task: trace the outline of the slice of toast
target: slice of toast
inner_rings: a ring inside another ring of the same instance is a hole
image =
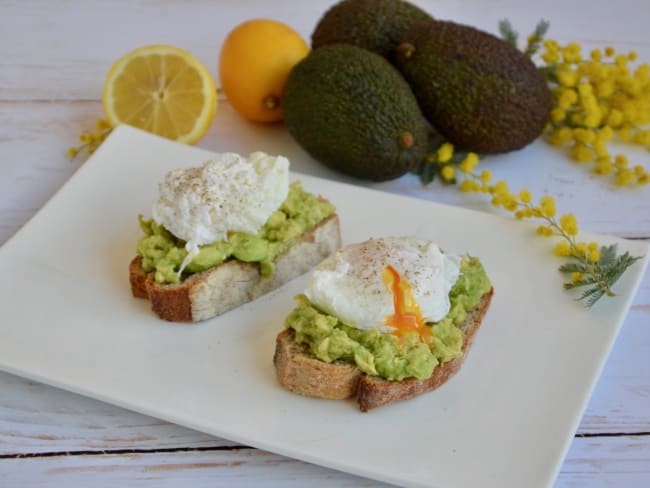
[[[193,274],[181,282],[174,284],[160,284],[155,281],[152,273],[148,273],[141,267],[141,257],[137,257],[132,260],[129,267],[129,277],[133,296],[150,300],[153,311],[162,319],[175,322],[196,322],[208,319],[226,312],[275,289],[294,278],[307,272],[326,257],[338,249],[341,244],[340,229],[338,216],[334,214],[301,235],[288,250],[275,258],[275,271],[271,277],[263,278],[260,274],[259,264],[231,260],[202,272]]]
[[[371,409],[416,396],[437,388],[448,380],[460,369],[492,299],[493,288],[481,298],[477,306],[469,312],[466,319],[460,326],[463,333],[462,355],[436,367],[430,377],[422,380],[410,378],[399,381],[390,381],[377,376],[362,373],[355,365],[339,361],[327,363],[316,358],[310,351],[306,344],[299,344],[294,341],[294,332],[290,329],[284,330],[277,335],[275,353],[273,358],[277,376],[281,385],[285,388],[297,394],[328,399],[343,399],[356,396],[361,411],[366,412]]]

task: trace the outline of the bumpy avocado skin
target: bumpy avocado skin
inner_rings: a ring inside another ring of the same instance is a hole
[[[377,181],[393,179],[413,169],[423,158],[427,149],[428,129],[411,89],[396,69],[381,56],[354,46],[340,44],[326,47],[313,51],[291,70],[284,92],[285,123],[295,140],[313,157],[331,168],[358,178]]]
[[[418,7],[403,0],[343,0],[330,8],[319,21],[312,35],[312,48],[316,49],[326,45],[338,43],[351,44],[377,53],[391,60],[398,45],[407,29],[413,24],[422,21],[433,19],[430,15]]]
[[[502,153],[522,148],[540,135],[548,119],[552,104],[550,91],[543,77],[530,59],[514,47],[495,36],[472,27],[445,21],[433,21],[412,26],[405,35],[395,60],[396,65],[411,86],[426,117],[439,132],[458,147],[482,153]],[[411,55],[407,55],[409,44],[414,48]]]

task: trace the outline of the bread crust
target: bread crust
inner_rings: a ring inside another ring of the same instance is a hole
[[[214,317],[239,306],[275,289],[294,278],[305,273],[341,246],[340,226],[338,215],[334,214],[301,235],[286,252],[279,255],[274,259],[275,271],[270,278],[261,277],[259,264],[230,260],[203,272],[194,274],[178,284],[160,284],[155,281],[152,273],[145,272],[141,265],[142,257],[134,257],[129,266],[129,278],[133,297],[149,299],[152,309],[163,320],[178,322],[197,322]]]
[[[463,332],[462,355],[435,368],[431,376],[422,380],[410,378],[399,381],[391,381],[361,372],[355,365],[343,362],[327,363],[316,358],[309,350],[307,345],[294,342],[294,332],[290,329],[283,330],[276,338],[276,347],[273,360],[279,382],[285,388],[297,394],[327,399],[342,399],[356,397],[360,410],[365,412],[378,407],[417,396],[437,388],[449,380],[460,368],[473,342],[475,336],[490,305],[494,290],[492,289],[481,298],[478,305],[468,313],[467,318],[460,327]]]
[[[354,364],[342,362],[327,363],[318,359],[312,355],[306,344],[298,344],[294,339],[294,331],[290,329],[285,329],[276,337],[276,349],[274,355],[274,363],[280,384],[287,389],[301,395],[330,399],[344,399],[352,397],[356,393],[362,373]]]

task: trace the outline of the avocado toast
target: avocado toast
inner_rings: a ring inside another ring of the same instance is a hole
[[[339,220],[333,205],[322,197],[318,197],[303,190],[300,182],[288,183],[288,161],[283,157],[274,158],[262,153],[253,153],[248,159],[232,154],[220,155],[219,160],[207,162],[201,167],[170,172],[161,186],[160,197],[153,210],[153,219],[139,218],[143,235],[137,243],[137,254],[129,264],[129,278],[133,296],[150,300],[154,312],[162,319],[177,322],[195,322],[209,319],[265,294],[309,270],[340,246]]]
[[[298,305],[287,317],[284,330],[277,335],[274,362],[278,379],[283,387],[297,394],[328,399],[356,398],[362,411],[414,397],[442,385],[459,370],[489,307],[493,293],[493,288],[479,259],[467,256],[448,256],[428,241],[400,237],[372,239],[340,249],[316,268],[303,295],[298,296]]]

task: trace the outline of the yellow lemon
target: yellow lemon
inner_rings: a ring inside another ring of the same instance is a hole
[[[267,19],[253,19],[240,24],[231,31],[225,40],[220,53],[219,67],[221,87],[228,100],[239,113],[248,119],[259,122],[275,122],[283,119],[282,97],[286,81],[291,68],[308,54],[309,48],[300,35],[288,26],[280,22]]]
[[[197,142],[207,131],[215,115],[217,106],[217,94],[213,78],[203,64],[191,54],[176,47],[164,45],[151,45],[138,48],[128,53],[113,64],[106,78],[102,96],[103,107],[107,118],[113,127],[123,123],[137,127],[170,139],[190,144]]]

